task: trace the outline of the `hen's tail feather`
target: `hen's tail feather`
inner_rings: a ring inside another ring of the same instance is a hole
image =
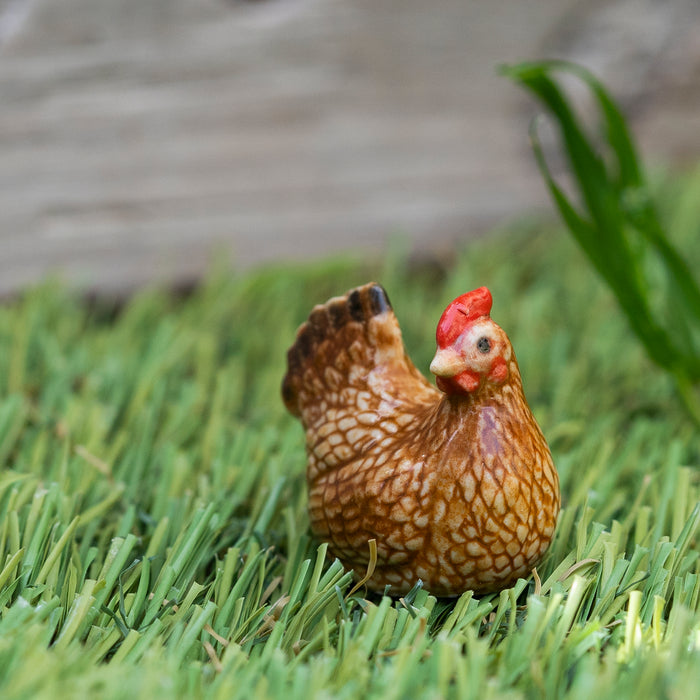
[[[350,322],[365,324],[373,317],[392,310],[391,304],[385,290],[378,283],[370,283],[349,291],[344,297],[334,297],[324,304],[316,306],[312,311],[307,321],[300,326],[294,343],[287,353],[288,369],[282,384],[282,396],[287,409],[296,416],[300,413],[297,403],[297,385],[307,361],[314,355],[317,348],[323,341],[339,332]]]

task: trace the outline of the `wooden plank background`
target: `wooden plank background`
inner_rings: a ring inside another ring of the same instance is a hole
[[[151,281],[184,282],[200,277],[214,255],[226,254],[242,267],[272,261],[306,259],[344,250],[374,255],[396,232],[409,238],[416,250],[444,255],[456,241],[548,204],[529,152],[526,133],[534,107],[494,69],[499,63],[552,55],[574,58],[595,69],[620,95],[650,158],[690,164],[700,156],[700,4],[695,0],[594,2],[577,0],[378,0],[0,0],[0,293],[8,293],[55,271],[82,288],[119,293]]]

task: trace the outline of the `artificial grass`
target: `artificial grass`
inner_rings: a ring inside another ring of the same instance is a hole
[[[119,311],[84,302],[60,285],[47,284],[0,308],[0,698],[60,697],[361,698],[693,697],[700,682],[700,568],[698,554],[700,437],[675,397],[672,381],[647,360],[613,301],[573,245],[559,230],[521,226],[466,247],[449,269],[408,264],[402,254],[389,254],[380,265],[332,261],[291,270],[282,268],[242,275],[219,269],[186,299],[155,291],[140,293]],[[312,305],[374,277],[389,291],[412,358],[424,372],[434,350],[434,326],[447,300],[484,283],[494,292],[493,318],[508,331],[519,358],[527,396],[550,443],[560,474],[564,506],[553,547],[534,577],[496,595],[443,600],[419,589],[398,600],[352,592],[351,576],[307,535],[303,435],[299,424],[285,412],[278,394],[287,347]],[[661,191],[665,214],[690,260],[699,260],[700,177],[694,176]]]

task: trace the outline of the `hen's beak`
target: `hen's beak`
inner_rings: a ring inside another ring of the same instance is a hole
[[[435,375],[439,377],[453,377],[459,374],[465,370],[465,364],[463,359],[453,348],[447,348],[443,349],[438,349],[430,366],[430,371]]]

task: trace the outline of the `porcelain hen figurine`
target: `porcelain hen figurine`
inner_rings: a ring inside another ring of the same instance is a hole
[[[281,388],[288,411],[300,418],[306,432],[310,521],[313,534],[329,544],[329,550],[361,576],[368,568],[370,538],[376,539],[378,562],[367,587],[397,594],[407,592],[419,578],[433,595],[456,596],[468,589],[484,592],[499,590],[528,574],[545,552],[553,536],[560,503],[558,479],[547,443],[525,400],[515,355],[504,331],[490,319],[492,296],[484,286],[457,298],[446,308],[437,326],[437,351],[429,369],[437,376],[437,391],[419,372],[405,353],[399,326],[383,287],[371,283],[314,308],[288,353],[288,371]]]

